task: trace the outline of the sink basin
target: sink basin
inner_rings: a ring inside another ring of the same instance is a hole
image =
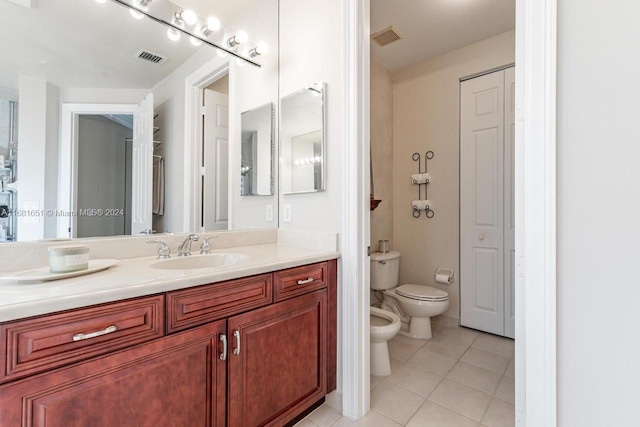
[[[174,258],[167,260],[160,261],[149,266],[156,269],[171,270],[201,269],[208,268],[212,268],[224,266],[231,266],[248,260],[249,256],[241,254],[218,254],[200,255]]]

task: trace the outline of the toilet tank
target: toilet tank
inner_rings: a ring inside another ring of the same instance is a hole
[[[378,253],[378,252],[371,254],[370,287],[373,290],[384,290],[393,288],[398,285],[399,275],[399,271],[400,253],[397,251],[391,251],[387,253]]]

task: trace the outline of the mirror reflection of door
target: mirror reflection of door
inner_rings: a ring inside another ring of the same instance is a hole
[[[229,146],[228,142],[229,132],[229,83],[228,74],[204,90],[204,114],[203,151],[202,160],[203,172],[201,185],[202,191],[201,230],[228,230],[228,180]]]
[[[291,153],[293,161],[292,174],[292,192],[301,192],[321,188],[322,170],[322,131],[318,130],[307,134],[295,136],[291,138]]]
[[[133,115],[101,115],[85,114],[78,117],[78,158],[83,160],[78,165],[77,194],[77,209],[84,213],[77,218],[77,237],[111,236],[131,234],[131,180],[133,129]]]

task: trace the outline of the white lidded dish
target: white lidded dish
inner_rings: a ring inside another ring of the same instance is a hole
[[[49,254],[49,269],[51,273],[66,273],[78,271],[87,270],[89,265],[89,247],[85,245],[76,245],[72,246],[61,246],[48,248]]]

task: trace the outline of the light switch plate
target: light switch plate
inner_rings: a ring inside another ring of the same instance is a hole
[[[287,223],[291,223],[292,221],[292,208],[290,204],[287,204],[283,205],[283,222]]]
[[[274,218],[274,211],[273,204],[267,204],[266,207],[265,220],[268,222],[273,222]]]

